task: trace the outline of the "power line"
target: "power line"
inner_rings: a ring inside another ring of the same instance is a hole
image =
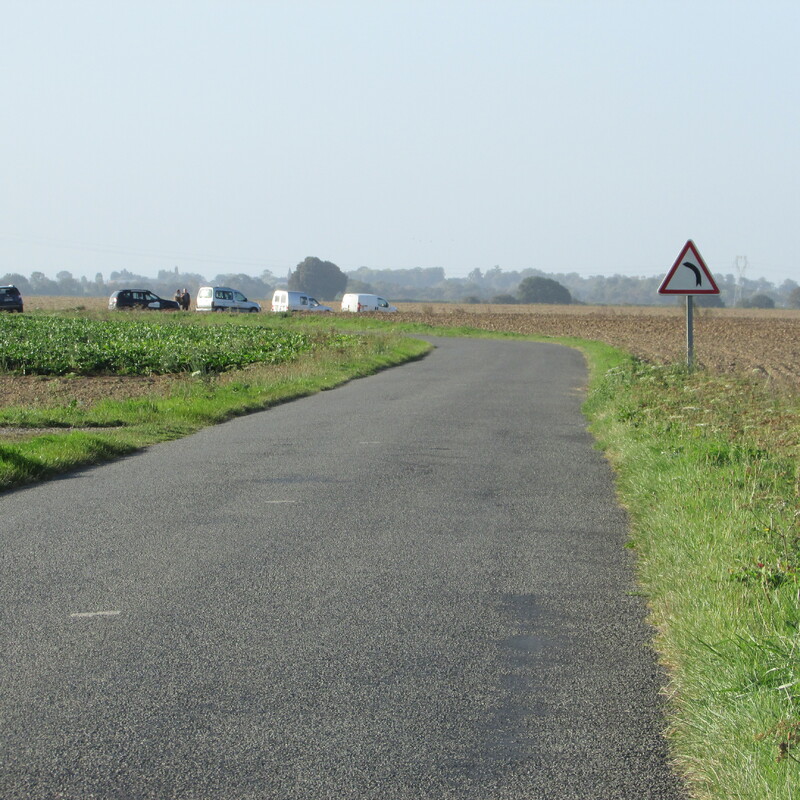
[[[217,256],[171,252],[146,249],[73,242],[62,240],[30,237],[12,236],[0,234],[0,240],[23,244],[27,244],[79,251],[163,259],[167,261],[185,261],[201,263],[210,263],[257,267],[262,269],[277,268],[282,268],[286,265],[269,264],[266,260],[235,257]]]

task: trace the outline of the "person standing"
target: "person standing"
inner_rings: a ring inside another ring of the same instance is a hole
[[[187,288],[183,288],[180,303],[181,309],[188,312],[190,305],[190,294]]]

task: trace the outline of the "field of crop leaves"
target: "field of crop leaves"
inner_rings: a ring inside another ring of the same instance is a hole
[[[489,331],[571,337],[598,340],[623,348],[649,361],[660,363],[686,361],[684,310],[677,306],[648,307],[507,305],[474,304],[397,303],[401,313],[390,315],[393,321],[452,327],[463,326]],[[800,391],[800,310],[697,309],[695,317],[695,361],[699,365],[720,373],[752,373],[792,391]],[[90,316],[107,311],[106,298],[32,297],[26,299],[26,307],[37,314],[66,311],[84,313]],[[178,359],[177,371],[195,369],[187,360],[188,350],[184,347],[163,352],[162,367],[168,367]],[[0,383],[4,368],[0,362]],[[190,315],[166,315],[170,318]]]
[[[5,315],[0,318],[0,369],[5,372],[44,375],[146,375],[185,372],[220,372],[257,363],[279,364],[292,360],[313,346],[313,340],[304,333],[235,324],[207,326],[183,324],[166,320],[138,321],[129,319],[105,320],[53,316]]]

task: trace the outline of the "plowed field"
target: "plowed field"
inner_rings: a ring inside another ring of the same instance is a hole
[[[421,304],[399,304],[400,312],[391,319],[407,322],[422,322],[437,326],[467,326],[485,330],[572,337],[603,341],[655,362],[686,362],[685,312],[677,307],[521,306]],[[784,389],[800,391],[800,311],[774,310],[769,311],[716,309],[696,309],[694,323],[695,364],[720,372],[756,374]],[[34,404],[87,403],[102,397],[124,398],[159,390],[180,377],[142,378],[53,378],[0,376],[0,401],[3,405]],[[26,308],[51,310],[84,307],[88,310],[106,309],[106,299],[95,299],[26,297]]]
[[[433,324],[464,325],[487,330],[574,337],[603,341],[655,362],[686,362],[687,353],[685,311],[681,308],[628,308],[577,306],[507,306],[504,312],[497,306],[459,307],[408,305],[402,308],[403,321],[423,321]],[[800,310],[695,309],[694,316],[694,358],[697,365],[720,372],[754,372],[783,386],[800,388]]]

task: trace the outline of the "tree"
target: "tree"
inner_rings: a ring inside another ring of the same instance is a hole
[[[745,300],[743,300],[741,306],[744,308],[771,309],[775,307],[775,303],[773,299],[767,295],[763,294],[757,294]]]
[[[522,280],[518,286],[517,294],[521,303],[564,304],[572,304],[572,297],[568,289],[553,279],[537,276],[531,276]]]
[[[336,265],[328,261],[323,261],[315,257],[307,257],[304,261],[298,264],[294,272],[290,273],[288,283],[289,290],[302,292],[326,299],[331,300],[345,291],[348,279],[346,274]]]
[[[59,296],[59,287],[58,283],[48,278],[44,273],[38,271],[32,273],[30,277],[30,294],[55,296]]]
[[[800,287],[796,287],[791,290],[788,296],[788,304],[790,308],[800,308]]]
[[[14,285],[24,294],[30,292],[30,284],[27,278],[20,274],[16,273],[6,273],[0,280],[0,285]]]
[[[375,294],[377,293],[374,287],[370,284],[360,280],[349,278],[346,287],[348,292],[356,293]]]
[[[75,279],[69,271],[59,271],[56,276],[56,280],[58,284],[58,293],[65,296],[78,296],[82,295],[82,289],[79,281]]]
[[[715,308],[724,308],[725,304],[722,298],[719,294],[711,294],[707,295],[694,295],[694,301],[696,305],[704,307]]]
[[[267,285],[274,287],[280,282],[280,279],[273,273],[270,270],[266,269],[261,272],[262,273],[258,276],[261,281]]]
[[[496,304],[515,304],[519,302],[517,298],[514,295],[502,293],[495,296],[491,298],[491,303]]]
[[[137,275],[125,269],[118,271],[111,271],[109,280],[113,283],[120,282],[135,284],[137,283],[142,285],[148,283],[151,279],[143,276]]]

